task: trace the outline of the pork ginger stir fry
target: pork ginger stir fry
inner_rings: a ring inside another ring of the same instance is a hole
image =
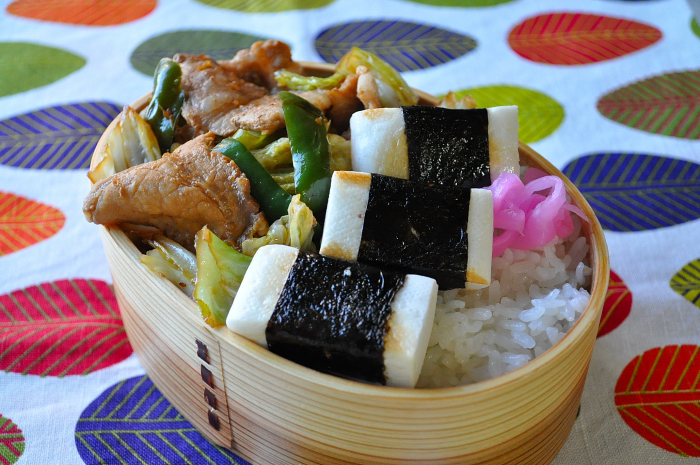
[[[393,104],[414,104],[418,99],[395,70],[372,54],[354,48],[329,77],[305,76],[303,67],[292,60],[289,45],[269,39],[237,53],[231,60],[218,61],[206,55],[176,54],[172,59],[164,58],[156,69],[151,105],[140,114],[126,108],[135,128],[151,128],[157,137],[143,138],[143,134],[127,129],[118,133],[125,152],[118,156],[137,159],[141,150],[157,153],[157,160],[114,170],[92,169],[89,175],[94,184],[82,207],[88,221],[108,225],[139,225],[150,228],[137,245],[153,251],[142,261],[156,273],[165,276],[197,301],[209,324],[223,324],[230,302],[249,261],[239,257],[253,255],[262,244],[281,243],[314,251],[325,210],[331,173],[336,169],[350,169],[349,122],[353,112]],[[226,275],[223,263],[236,263],[236,278],[223,283],[227,296],[220,307],[197,296],[220,292],[212,287],[223,285],[211,276]],[[192,280],[192,259],[179,260],[210,236],[217,237],[205,243],[226,245],[218,248],[226,259],[209,254],[205,260],[198,249],[196,277]],[[191,292],[196,283],[208,288]],[[182,247],[182,253],[173,253],[173,247]],[[116,143],[108,133],[107,145]],[[291,158],[279,149],[291,150]]]
[[[193,252],[196,233],[206,225],[223,240],[230,244],[267,233],[268,226],[256,200],[250,194],[250,182],[237,166],[226,157],[211,150],[214,144],[214,134],[208,133],[188,142],[156,161],[135,166],[97,182],[85,200],[83,210],[88,220],[100,224],[114,224],[124,222],[154,226],[166,235]]]
[[[294,73],[301,72],[301,66],[291,60],[291,53],[287,45],[275,40],[255,43],[250,50],[242,50],[230,61],[217,61],[207,56],[178,54],[173,59],[182,67],[182,84],[186,97],[182,112],[185,119],[199,134],[209,131],[224,137],[232,136],[238,129],[271,134],[285,127],[281,103],[276,93],[279,89],[275,75],[277,71],[283,70]],[[349,75],[337,89],[319,89],[298,91],[299,95],[323,112],[329,112],[328,117],[334,124],[346,126],[352,112],[362,109],[362,103],[357,96],[357,75]]]

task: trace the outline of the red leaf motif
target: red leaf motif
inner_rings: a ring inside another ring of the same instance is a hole
[[[661,31],[649,25],[619,18],[580,13],[552,13],[540,15],[527,19],[513,28],[510,33],[508,39],[511,48],[522,57],[535,62],[562,65],[573,65],[594,63],[619,57],[646,47],[658,41],[662,36]]]
[[[609,287],[603,309],[597,338],[607,334],[618,327],[630,314],[632,303],[632,294],[619,276],[611,270],[610,275]]]
[[[125,359],[133,352],[128,342],[113,292],[104,281],[76,279],[51,282],[19,290],[0,296],[0,369],[17,373],[47,376],[59,376],[85,374],[113,365]]]
[[[0,192],[0,256],[20,250],[42,241],[56,234],[63,226],[65,222],[65,216],[56,208],[9,193]]]
[[[635,432],[653,444],[666,450],[684,456],[700,457],[700,391],[698,386],[700,379],[700,347],[693,345],[682,345],[651,349],[631,361],[622,372],[615,388],[615,403],[622,418]]]
[[[91,0],[16,0],[7,7],[8,13],[27,18],[64,23],[97,26],[119,25],[137,20],[149,14],[155,9],[158,0],[103,0],[99,1]]]

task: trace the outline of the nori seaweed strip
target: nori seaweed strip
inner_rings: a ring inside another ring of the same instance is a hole
[[[385,339],[391,314],[391,302],[405,280],[405,274],[386,272],[364,265],[300,251],[287,279],[266,329],[266,337],[269,350],[283,357],[319,371],[380,384],[386,384],[383,356]]]
[[[368,202],[357,261],[382,268],[413,273],[434,278],[441,289],[464,288],[468,259],[468,244],[467,227],[469,211],[470,189],[430,187],[418,183],[372,173]]]
[[[426,184],[465,188],[484,187],[491,184],[489,163],[488,114],[487,109],[450,109],[415,105],[402,107],[408,151],[409,179]]]

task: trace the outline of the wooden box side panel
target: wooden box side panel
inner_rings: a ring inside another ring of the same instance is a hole
[[[129,340],[140,361],[153,383],[184,417],[209,439],[218,445],[231,448],[232,440],[228,404],[225,389],[219,342],[208,330],[198,316],[190,314],[188,304],[195,305],[163,278],[151,274],[138,260],[139,253],[123,232],[117,229],[101,227],[107,257],[113,277],[116,295]],[[206,360],[199,357],[197,339],[206,346]],[[212,407],[205,397],[205,389],[216,399]],[[211,377],[203,376],[203,368],[211,373]],[[207,384],[204,378],[212,380]]]

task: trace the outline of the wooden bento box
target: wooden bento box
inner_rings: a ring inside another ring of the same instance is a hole
[[[576,324],[554,347],[520,368],[493,379],[466,386],[437,389],[404,389],[363,384],[316,372],[282,358],[225,328],[210,328],[201,318],[197,305],[166,279],[158,277],[139,262],[140,252],[119,228],[99,226],[127,336],[150,379],[179,412],[213,443],[231,449],[254,464],[429,464],[503,463],[547,464],[555,457],[567,439],[577,414],[607,289],[609,270],[607,250],[602,229],[586,199],[562,173],[527,145],[519,143],[521,162],[562,178],[573,201],[591,220],[583,226],[589,244],[592,279],[590,303]],[[333,69],[328,65],[304,63],[308,71],[322,75]],[[131,106],[138,111],[145,107],[150,97],[146,95]],[[435,98],[420,92],[421,104],[438,104]],[[104,134],[95,153],[106,143]]]

